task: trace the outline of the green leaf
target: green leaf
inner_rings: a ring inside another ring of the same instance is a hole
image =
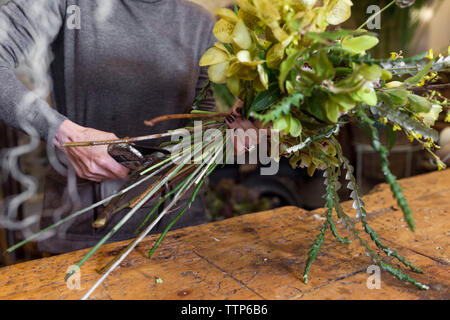
[[[378,98],[377,100],[377,95],[374,89],[366,86],[364,86],[356,92],[354,93],[350,93],[350,96],[356,101],[362,102],[370,106],[374,106],[377,104]]]
[[[377,92],[377,96],[379,100],[392,109],[394,109],[394,103],[391,97],[387,93],[383,92]]]
[[[425,67],[414,76],[407,79],[404,82],[410,85],[415,85],[419,83],[425,75],[427,75],[431,69],[433,61],[430,61]]]
[[[319,33],[309,32],[306,33],[306,37],[307,37],[318,42],[327,43],[330,41],[334,41],[339,39],[345,36],[350,36],[360,34],[367,31],[357,30],[348,30],[340,29],[342,30],[334,31],[327,31]]]
[[[336,67],[335,70],[336,77],[342,77],[347,76],[351,74],[352,74],[353,70],[352,68],[342,67]]]
[[[382,70],[379,66],[375,65],[363,65],[360,69],[360,74],[368,81],[372,82],[376,81],[380,79],[382,75]]]
[[[227,109],[231,109],[234,104],[236,101],[236,97],[233,95],[225,84],[217,84],[213,83],[214,95],[222,106],[226,107]],[[198,109],[198,105],[197,108],[195,109]]]
[[[289,73],[292,69],[296,63],[298,58],[302,55],[303,51],[304,50],[296,50],[289,54],[288,57],[281,63],[280,70],[279,81],[279,85],[280,89],[284,91],[284,83]]]
[[[357,122],[356,123],[358,128],[371,140],[372,140],[372,132],[369,125],[366,122],[357,120]]]
[[[325,109],[326,115],[328,120],[334,123],[335,123],[338,121],[340,113],[339,112],[339,105],[333,101],[331,100],[327,100],[327,101],[325,104]]]
[[[347,94],[332,94],[328,96],[330,97],[330,99],[339,105],[339,109],[343,112],[347,112],[352,109],[356,106],[356,102]]]
[[[387,89],[386,92],[392,100],[392,102],[396,105],[405,105],[407,102],[408,104],[408,97],[409,93],[407,90],[399,89]]]
[[[382,68],[381,73],[382,71],[381,80],[387,81],[392,79],[392,73],[387,70],[383,69]]]
[[[321,50],[318,54],[312,57],[309,61],[309,63],[313,69],[313,70],[315,74],[320,80],[320,81],[333,78],[334,74],[334,68],[332,64],[323,50]]]
[[[424,113],[428,113],[431,109],[432,105],[426,98],[419,96],[411,94],[407,96],[410,103],[410,109],[416,112]]]
[[[386,127],[387,133],[387,148],[390,152],[396,142],[397,137],[396,133],[393,128],[393,125],[389,123]]]
[[[279,88],[277,83],[273,83],[269,86],[268,90],[261,92],[255,97],[250,107],[249,111],[252,112],[259,112],[263,111],[267,109],[273,104],[280,99],[281,93],[280,88]]]
[[[294,117],[291,116],[290,119],[290,123],[289,134],[293,137],[298,137],[301,135],[302,131],[302,126],[300,121]]]
[[[235,53],[234,49],[232,45],[227,43],[223,43],[224,46],[230,54],[234,55]]]
[[[378,38],[372,36],[366,35],[361,36],[352,38],[347,38],[342,41],[342,47],[356,54],[360,54],[376,46],[379,42]]]
[[[312,96],[308,100],[306,104],[306,110],[312,115],[318,119],[325,122],[328,122],[328,118],[325,109],[324,104],[325,106],[326,101],[328,101],[328,96],[323,93],[323,92],[315,90]]]
[[[273,127],[275,130],[284,131],[287,133],[289,132],[290,128],[290,117],[288,116],[284,116],[274,121]]]
[[[270,111],[265,114],[252,113],[252,116],[257,119],[261,120],[265,123],[272,121],[274,121],[279,118],[285,115],[289,114],[292,106],[299,107],[304,98],[302,94],[295,91],[292,95],[286,97],[276,104],[272,106]]]

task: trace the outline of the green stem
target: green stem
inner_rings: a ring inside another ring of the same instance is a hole
[[[338,213],[338,215],[342,217],[345,223],[355,238],[357,238],[362,246],[366,249],[369,255],[380,265],[382,269],[388,272],[394,276],[398,279],[412,284],[422,290],[429,290],[428,286],[421,283],[408,276],[398,269],[384,262],[381,257],[374,252],[370,247],[366,241],[362,239],[353,222],[350,218],[344,211],[340,204],[340,201],[336,186],[337,182],[335,174],[333,176],[332,181],[335,186],[334,190],[335,208]],[[339,145],[336,145],[337,150],[341,150],[338,152],[342,152]]]
[[[328,220],[327,220],[322,227],[319,234],[317,236],[308,254],[308,257],[304,271],[303,277],[305,285],[307,282],[308,284],[309,272],[312,264],[316,259],[319,252],[323,244],[325,235],[327,230],[329,226],[329,224]]]
[[[184,186],[189,178],[190,177],[186,177],[181,183],[169,192],[169,193],[162,197],[160,201],[154,206],[150,212],[145,218],[144,220],[140,225],[135,231],[134,233],[138,233],[145,225],[154,214],[159,207],[171,196]]]
[[[385,176],[386,181],[390,186],[395,198],[397,199],[398,204],[401,208],[404,214],[404,217],[408,225],[413,232],[415,229],[414,221],[412,215],[412,211],[409,206],[406,199],[403,194],[403,191],[397,181],[396,177],[392,173],[389,168],[388,151],[381,143],[377,129],[374,126],[374,121],[368,117],[366,113],[361,110],[358,114],[362,117],[362,119],[369,127],[371,131],[372,136],[372,140],[371,142],[372,146],[379,156],[381,161],[381,169]]]
[[[399,255],[396,251],[386,246],[382,243],[380,238],[376,232],[369,225],[367,219],[367,214],[364,203],[362,202],[361,197],[356,180],[352,173],[352,168],[348,160],[342,154],[342,152],[337,145],[337,141],[333,140],[336,146],[338,151],[338,155],[341,161],[346,169],[350,179],[350,181],[353,186],[353,190],[355,198],[356,208],[359,212],[359,217],[365,231],[371,238],[380,250],[382,250],[386,255],[391,256],[395,258],[406,266],[410,268],[414,271],[420,273],[424,273],[422,270],[416,267],[404,257]]]
[[[178,186],[162,198],[152,209],[141,224],[135,231],[135,233],[139,232],[154,214],[156,211],[167,199],[169,197],[179,190],[182,186],[183,187],[189,178],[188,176],[187,178],[182,181]],[[209,145],[214,142],[214,138],[213,140],[206,143],[203,142],[203,141],[199,143],[195,144],[198,145],[202,142],[203,144],[204,151],[208,146]],[[195,145],[194,145],[191,149],[195,147]]]
[[[168,206],[156,219],[151,225],[136,238],[117,256],[99,271],[102,273],[106,272],[108,273],[112,272],[111,265],[113,269],[118,260],[119,261],[125,258],[125,257],[137,244],[145,235],[149,233],[155,222],[159,221],[162,217],[192,186],[198,178],[199,176],[204,178],[204,177],[212,172],[211,167],[215,168],[216,165],[215,162],[221,154],[219,147],[211,147],[211,149],[206,152],[208,159],[203,163],[191,174],[180,184],[180,189],[176,194],[174,198]],[[205,163],[207,168],[211,169],[207,171],[201,171]],[[205,146],[209,146],[211,144],[206,142]],[[227,139],[222,146],[226,144]],[[156,205],[153,209],[155,210]],[[214,153],[210,156],[208,155]]]
[[[334,194],[337,192],[335,183],[330,183],[330,179],[334,179],[334,172],[330,164],[327,162],[328,167],[327,171],[329,176],[327,177],[328,181],[326,189],[327,190],[326,197],[326,204],[328,209],[327,212],[327,219],[331,230],[334,237],[341,243],[349,244],[352,242],[347,238],[343,238],[338,235],[335,224],[332,218],[333,209],[335,208],[335,204],[336,198],[335,200]],[[340,217],[337,211],[336,212],[339,218]]]
[[[373,19],[382,13],[390,7],[395,4],[396,1],[394,0],[392,1],[382,9],[379,11],[375,13],[366,20],[357,30],[361,30],[363,28]]]
[[[101,205],[110,201],[115,198],[124,194],[138,186],[151,178],[160,172],[168,167],[168,164],[153,173],[145,177],[139,181],[127,188],[98,202],[93,204],[86,208],[78,211],[72,214],[52,225],[31,236],[15,245],[7,249],[5,253],[10,253],[29,242],[34,240],[43,234],[61,225],[66,222],[86,213],[95,208]]]
[[[191,198],[187,204],[183,209],[169,224],[160,236],[148,255],[149,260],[151,257],[157,249],[160,244],[164,239],[167,234],[173,226],[187,211],[193,202],[195,200],[198,193],[203,185],[205,181],[204,178],[199,184],[195,190]]]
[[[207,80],[204,86],[196,98],[194,103],[192,107],[192,110],[198,110],[201,104],[206,98],[208,94],[208,90],[210,89],[211,85],[212,84],[210,80]]]
[[[155,194],[158,189],[162,187],[176,175],[184,166],[190,159],[186,158],[184,161],[168,173],[166,175],[155,187],[152,191],[147,194],[137,205],[133,208],[114,226],[112,230],[101,239],[77,264],[76,267],[80,268],[99,248],[121,228],[141,207]],[[66,275],[66,280],[72,276],[77,268],[75,268]]]
[[[333,126],[332,128],[327,131],[323,133],[315,135],[316,136],[309,137],[303,142],[297,145],[295,145],[291,147],[286,150],[286,154],[289,154],[294,153],[308,147],[315,141],[320,140],[325,138],[329,138],[332,134],[336,132],[338,128],[337,126]]]
[[[190,200],[184,208],[169,224],[159,238],[150,252],[148,258],[150,258],[154,253],[161,242],[162,242],[166,235],[177,221],[183,216],[190,206],[195,199],[199,191],[205,182],[205,178],[209,176],[214,170],[217,166],[216,162],[206,167],[195,181],[199,181],[195,190]],[[218,155],[214,155],[213,158],[216,159]],[[227,141],[225,141],[222,147],[225,145]],[[220,149],[216,149],[215,148],[216,152]],[[191,177],[189,177],[185,180],[187,180]],[[183,186],[185,182],[184,181]],[[179,186],[177,187],[183,187]]]

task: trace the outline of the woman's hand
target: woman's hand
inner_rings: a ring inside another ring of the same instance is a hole
[[[111,179],[125,178],[128,174],[129,170],[115,161],[107,152],[107,146],[79,147],[64,148],[63,145],[70,142],[83,141],[108,140],[117,139],[117,136],[114,134],[80,126],[66,119],[61,125],[54,140],[54,145],[64,152],[73,166],[78,176],[84,179],[96,182],[100,182],[104,180]]]
[[[447,166],[450,166],[450,128],[445,128],[440,134],[439,142],[441,147],[440,149],[436,151],[436,153]]]
[[[262,127],[260,121],[257,120],[253,122],[249,120],[242,117],[242,111],[243,101],[238,100],[233,107],[232,112],[225,120],[229,128],[233,129],[231,134],[233,141],[235,153],[236,155],[240,155],[246,152],[251,152],[260,142],[261,136],[259,130]]]

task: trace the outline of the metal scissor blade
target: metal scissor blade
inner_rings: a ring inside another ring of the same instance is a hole
[[[165,158],[170,152],[164,149],[153,147],[149,147],[140,145],[123,143],[121,144],[108,145],[108,152],[110,156],[114,158],[117,162],[126,167],[132,170],[139,170],[145,167],[150,165],[156,161]]]

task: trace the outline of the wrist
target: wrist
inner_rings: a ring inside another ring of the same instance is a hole
[[[59,147],[57,148],[62,148],[65,143],[72,142],[76,140],[75,135],[76,137],[76,134],[79,130],[79,126],[71,121],[69,120],[64,120],[58,129],[58,130],[53,141],[54,146]]]

